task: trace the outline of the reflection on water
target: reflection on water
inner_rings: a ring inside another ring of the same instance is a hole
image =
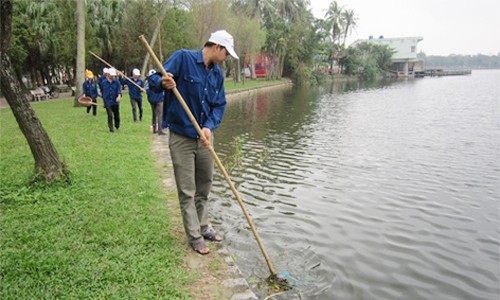
[[[231,100],[222,126],[216,133],[216,150],[228,169],[247,207],[277,271],[286,271],[300,279],[301,283],[293,292],[305,299],[499,299],[499,250],[500,138],[499,89],[500,71],[490,71],[474,71],[471,76],[433,78],[366,84],[347,82],[325,86],[318,89],[278,89],[243,99]],[[250,282],[259,282],[269,275],[266,264],[240,209],[222,176],[217,173],[213,192],[212,215],[216,227],[226,235],[226,246],[235,255],[237,264]],[[266,290],[255,291],[265,297]]]

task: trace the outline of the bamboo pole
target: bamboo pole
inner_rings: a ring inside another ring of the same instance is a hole
[[[210,143],[208,149],[227,182],[242,210],[260,249],[265,259],[271,275],[276,275],[276,274],[271,261],[257,232],[254,224],[240,196],[222,163]],[[201,139],[205,137],[198,123],[181,95],[175,86],[172,90],[175,95],[194,126]],[[143,42],[155,63],[160,70],[163,76],[168,76],[167,72],[142,34],[139,39]]]
[[[89,51],[90,55],[91,54],[99,60],[108,66],[114,69],[121,75],[126,79],[132,83],[137,87],[143,92],[145,92],[145,90],[144,88],[140,86],[123,73],[100,57],[92,52],[93,51]]]

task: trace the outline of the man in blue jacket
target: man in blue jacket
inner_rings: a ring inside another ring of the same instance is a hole
[[[164,96],[163,91],[159,92],[156,92],[150,88],[150,83],[152,76],[156,74],[156,70],[152,69],[148,72],[148,76],[146,82],[146,87],[147,87],[146,91],[148,100],[151,105],[152,113],[152,124],[151,128],[153,133],[158,133],[158,135],[164,135],[162,127],[163,108],[163,104]]]
[[[97,82],[100,90],[101,90],[101,94],[102,92],[102,82],[108,79],[107,78],[107,77],[109,73],[109,69],[105,67],[104,69],[103,67],[102,75],[98,78]]]
[[[124,77],[124,83],[128,86],[129,90],[129,95],[132,107],[133,117],[134,122],[137,122],[137,107],[139,110],[139,120],[142,121],[143,114],[142,101],[142,92],[145,92],[144,87],[144,83],[140,77],[140,71],[135,68],[132,72],[132,77],[128,78],[131,80],[127,80]]]
[[[115,132],[113,128],[119,129],[120,125],[120,117],[119,106],[122,94],[120,82],[116,78],[117,74],[115,69],[111,68],[112,69],[108,69],[107,79],[101,82],[102,95],[107,113],[108,119],[108,127],[110,132]],[[113,127],[113,118],[114,120],[114,128]]]
[[[164,64],[164,68],[170,73],[166,77],[152,76],[151,87],[158,91],[165,90],[163,128],[169,128],[169,145],[185,232],[189,243],[194,250],[202,255],[210,252],[204,240],[208,240],[218,242],[222,241],[222,237],[214,231],[208,220],[208,197],[211,190],[214,170],[214,161],[208,149],[209,145],[213,143],[212,133],[220,124],[223,118],[226,106],[226,100],[224,86],[224,75],[219,66],[229,55],[238,59],[234,49],[233,37],[225,30],[213,32],[203,48],[196,50],[190,50],[182,49],[175,52]],[[172,91],[175,86],[185,100],[196,120],[202,129],[204,138],[200,138],[193,125]]]
[[[83,84],[82,87],[83,95],[92,99],[92,103],[93,103],[97,104],[98,90],[95,82],[94,81],[94,76],[92,72],[93,71],[87,70],[86,73],[86,80]],[[93,112],[93,116],[96,116],[97,105],[91,105],[86,108],[87,115],[89,115],[91,108]]]

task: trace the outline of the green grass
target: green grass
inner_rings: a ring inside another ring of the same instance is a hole
[[[99,105],[97,117],[87,116],[84,108],[75,108],[70,99],[34,103],[33,107],[63,160],[71,173],[69,182],[48,186],[31,183],[34,176],[34,161],[26,141],[19,129],[10,109],[0,109],[0,299],[187,299],[187,287],[195,278],[184,269],[182,258],[183,253],[172,231],[171,214],[166,207],[166,192],[163,187],[160,173],[151,152],[152,143],[149,128],[151,113],[149,103],[144,99],[144,122],[133,123],[128,96],[125,92],[120,109],[122,124],[119,132],[112,134],[108,132],[106,114],[103,107]]]
[[[182,241],[175,240],[171,215],[166,206],[167,197],[175,197],[175,193],[164,189],[160,172],[151,152],[152,143],[149,129],[151,110],[148,102],[144,99],[144,122],[133,123],[129,97],[125,92],[120,109],[122,124],[119,132],[109,133],[105,109],[99,105],[97,117],[87,116],[84,107],[73,107],[73,99],[63,99],[31,104],[71,174],[67,182],[51,185],[34,184],[34,161],[28,145],[10,109],[0,109],[0,299],[188,299],[189,286],[199,274],[187,272],[183,264]],[[260,80],[236,84],[229,80],[225,83],[227,91],[251,88],[284,82]]]

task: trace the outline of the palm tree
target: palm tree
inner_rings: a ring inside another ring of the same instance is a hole
[[[58,21],[58,13],[51,14],[53,9],[49,3],[24,0],[20,0],[15,3],[14,9],[16,18],[15,25],[23,29],[16,28],[17,32],[23,32],[23,36],[20,40],[20,46],[30,54],[26,56],[24,63],[26,69],[30,71],[32,83],[35,84],[40,75],[44,79],[48,79],[44,71],[46,69],[43,64],[48,61],[51,55],[51,42],[55,40],[54,24]]]
[[[328,21],[330,26],[329,25],[332,35],[332,42],[335,43],[340,37],[342,35],[343,21],[342,17],[343,7],[338,5],[338,4],[335,0],[330,3],[330,4],[328,9],[325,15],[326,20]]]
[[[101,50],[101,56],[107,61],[111,61],[114,51],[114,43],[116,31],[120,23],[121,18],[123,14],[123,2],[118,0],[88,0],[87,4],[89,7],[88,11],[91,20],[90,25],[98,39]]]
[[[351,9],[347,9],[341,12],[342,23],[344,24],[343,29],[343,35],[344,33],[343,41],[342,45],[345,46],[345,41],[347,36],[351,34],[353,30],[357,27],[356,20],[357,22],[357,18],[355,15],[354,11]]]
[[[336,44],[339,40],[342,34],[343,22],[342,15],[343,7],[339,6],[335,0],[331,2],[327,11],[325,14],[326,21],[328,22],[329,28],[331,32],[332,46],[330,50],[330,66],[333,75],[333,65],[335,60],[338,60],[338,54],[340,45]]]

